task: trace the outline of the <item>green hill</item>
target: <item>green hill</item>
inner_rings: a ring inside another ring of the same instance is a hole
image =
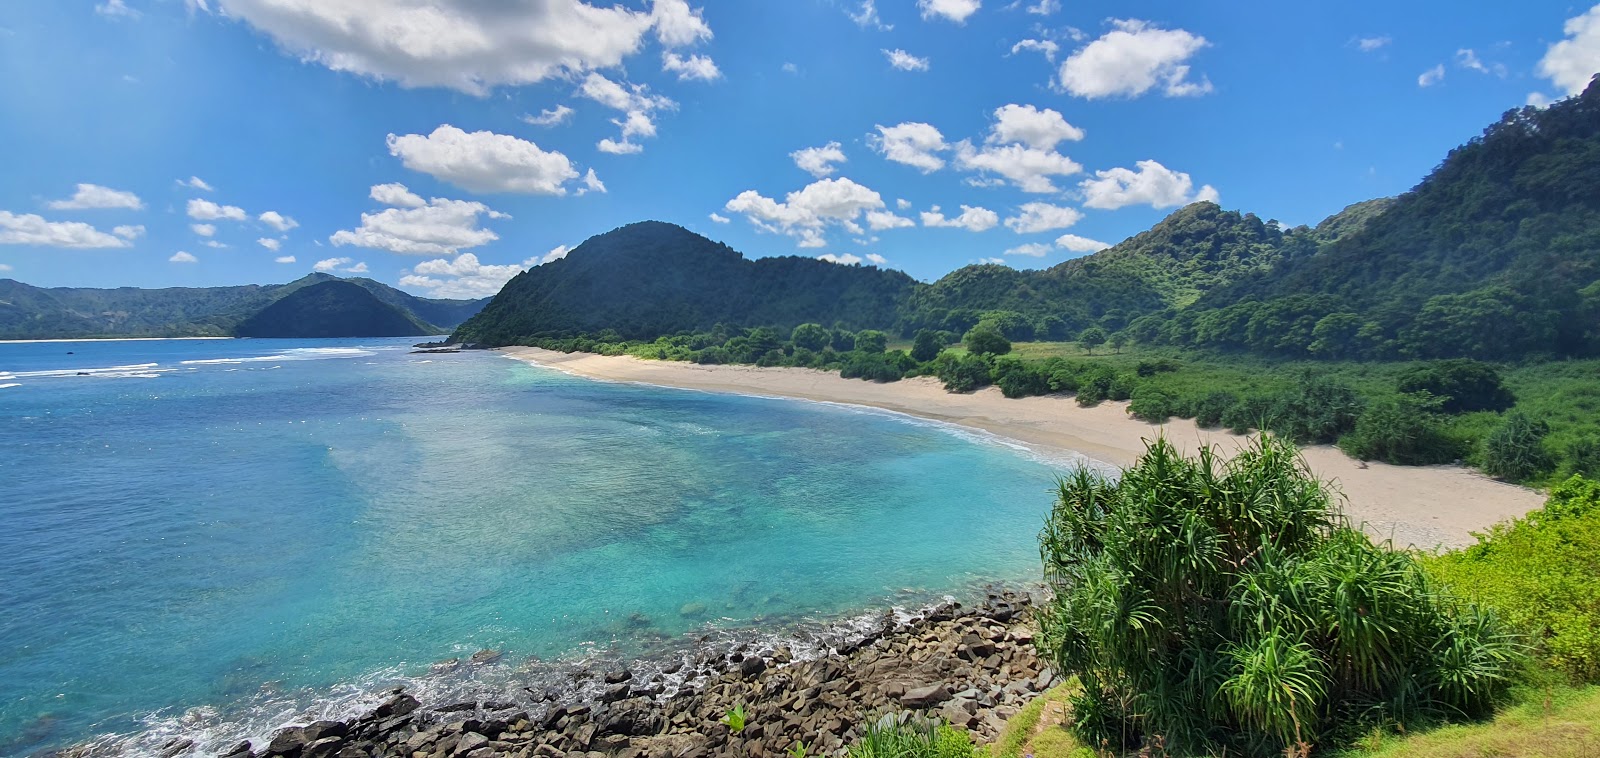
[[[791,327],[804,322],[841,323],[852,328],[892,323],[915,282],[903,273],[868,267],[843,266],[809,258],[783,257],[747,260],[735,250],[674,225],[660,222],[640,222],[589,239],[560,260],[538,266],[512,279],[482,312],[457,329],[456,339],[503,345],[545,335],[613,331],[627,338],[647,338],[687,330],[708,330],[717,324]]]
[[[429,334],[445,333],[480,310],[488,299],[468,301],[419,298],[367,278],[342,279],[326,274],[314,273],[286,284],[199,288],[144,289],[40,288],[9,279],[0,279],[0,339],[40,339],[61,338],[234,336],[238,324],[276,301],[305,287],[332,281],[347,281],[364,289],[378,299],[431,326]]]
[[[235,330],[238,336],[249,337],[303,338],[415,336],[436,333],[436,329],[396,307],[381,300],[367,289],[354,282],[335,280],[316,283],[297,289],[239,323]]]

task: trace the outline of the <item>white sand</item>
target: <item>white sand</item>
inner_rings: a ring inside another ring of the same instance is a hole
[[[1129,417],[1126,403],[1110,402],[1084,409],[1068,398],[1050,397],[1007,399],[993,387],[969,394],[948,394],[936,380],[925,377],[884,384],[842,378],[836,374],[808,369],[701,365],[516,347],[503,350],[510,357],[586,377],[720,392],[789,397],[869,406],[978,429],[1019,442],[1046,453],[1078,453],[1121,468],[1131,464],[1144,451],[1145,441],[1161,433],[1188,453],[1207,443],[1235,451],[1245,438],[1222,431],[1200,429],[1192,421],[1175,419],[1160,427]],[[1541,506],[1545,496],[1536,491],[1495,481],[1461,466],[1404,467],[1356,461],[1330,445],[1304,448],[1303,456],[1311,471],[1344,494],[1346,514],[1380,537],[1393,537],[1397,544],[1426,548],[1462,546],[1474,541],[1471,533]]]

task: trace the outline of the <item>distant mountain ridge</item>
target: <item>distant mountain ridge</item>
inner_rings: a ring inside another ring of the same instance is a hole
[[[0,279],[0,339],[38,339],[61,338],[235,336],[239,325],[275,302],[303,288],[329,282],[348,282],[410,318],[429,327],[422,334],[445,334],[481,309],[489,300],[447,300],[416,297],[368,278],[343,279],[323,273],[314,273],[283,285],[248,285],[224,287],[147,289],[41,288],[10,279]],[[346,298],[354,294],[345,289]]]
[[[962,333],[983,319],[1002,325],[1011,339],[1069,339],[1091,325],[1143,342],[1301,358],[1426,358],[1463,356],[1494,360],[1600,354],[1600,83],[1546,108],[1519,107],[1451,154],[1412,190],[1398,197],[1355,203],[1314,226],[1286,227],[1204,201],[1180,208],[1150,229],[1105,250],[1034,272],[989,264],[963,267],[927,285],[876,267],[834,265],[795,257],[746,260],[731,248],[660,221],[634,224],[592,238],[555,263],[535,267],[514,279],[456,335],[497,345],[578,336],[643,339],[721,325],[791,327],[801,322],[884,329],[909,337],[922,328]]]
[[[853,329],[891,323],[916,282],[903,272],[839,265],[806,257],[774,257],[749,260],[733,249],[672,224],[647,220],[592,237],[560,259],[533,268],[510,280],[484,310],[458,328],[455,339],[508,345],[530,335],[611,331],[628,338],[652,338],[660,333],[711,329],[715,324],[793,326],[805,322],[842,323]]]
[[[384,301],[359,283],[334,279],[304,286],[282,297],[239,323],[235,329],[237,335],[243,337],[310,338],[419,336],[438,333],[438,328],[424,322],[402,309]]]

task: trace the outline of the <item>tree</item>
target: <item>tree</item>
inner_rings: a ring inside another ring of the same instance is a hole
[[[964,340],[970,353],[977,355],[1003,355],[1009,353],[1012,347],[1010,342],[996,329],[981,322],[965,335]]]
[[[1109,344],[1116,353],[1120,354],[1121,349],[1127,344],[1129,340],[1125,330],[1120,330],[1110,335]]]
[[[1426,363],[1409,369],[1400,375],[1397,388],[1404,393],[1427,392],[1442,401],[1444,411],[1450,413],[1463,413],[1482,410],[1501,411],[1510,408],[1515,402],[1515,397],[1503,384],[1500,374],[1492,365],[1471,359],[1453,359]]]
[[[1106,332],[1101,328],[1097,326],[1086,328],[1079,336],[1078,341],[1090,355],[1094,348],[1107,342],[1108,338]]]
[[[874,330],[863,330],[855,334],[854,347],[856,351],[867,353],[884,353],[887,347],[887,337],[883,332]]]
[[[819,351],[830,345],[831,335],[826,328],[814,323],[806,323],[795,327],[791,334],[791,340],[797,348],[803,348],[813,351]]]
[[[936,331],[925,329],[917,330],[910,355],[919,362],[924,362],[932,360],[942,351],[943,344]]]
[[[1443,715],[1477,717],[1491,713],[1520,668],[1518,648],[1493,617],[1446,594],[1421,570],[1412,554],[1375,544],[1336,513],[1327,490],[1303,465],[1293,445],[1268,434],[1224,464],[1212,448],[1189,460],[1160,438],[1115,482],[1083,470],[1059,482],[1058,497],[1040,538],[1044,570],[1055,596],[1041,609],[1039,651],[1059,673],[1076,676],[1083,689],[1073,697],[1074,730],[1090,745],[1108,745],[1114,754],[1160,737],[1169,754],[1278,756],[1339,747],[1325,743],[1368,731],[1370,723],[1413,724]]]

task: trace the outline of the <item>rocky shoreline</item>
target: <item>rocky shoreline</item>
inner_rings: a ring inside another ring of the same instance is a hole
[[[282,729],[264,744],[242,743],[218,755],[239,758],[428,758],[507,756],[553,758],[704,758],[739,755],[755,758],[784,755],[804,741],[808,755],[838,755],[878,714],[916,710],[972,730],[980,741],[996,738],[1008,718],[1054,681],[1034,652],[1029,596],[1009,591],[992,591],[978,608],[943,602],[903,621],[890,613],[863,637],[838,644],[830,655],[795,661],[787,648],[706,652],[694,663],[709,672],[675,691],[669,683],[675,669],[639,677],[629,670],[576,672],[572,686],[537,692],[529,689],[521,702],[476,701],[425,705],[400,689],[370,713],[345,721],[321,721]],[[161,747],[160,758],[195,755],[195,744],[179,737]],[[746,715],[746,727],[734,733],[721,719],[739,706]],[[57,755],[68,758],[81,754],[70,749]]]

